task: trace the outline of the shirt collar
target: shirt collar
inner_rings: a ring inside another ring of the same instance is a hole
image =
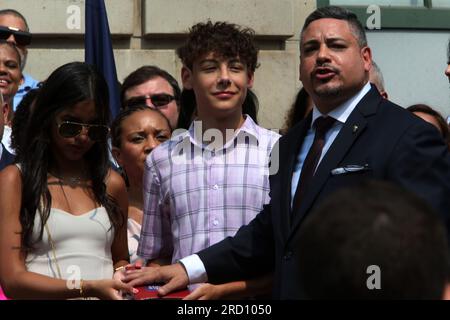
[[[230,139],[222,148],[227,148],[235,139],[238,136],[245,133],[250,135],[254,137],[258,141],[259,132],[259,128],[250,116],[246,114],[244,115],[245,119],[244,123],[237,130],[234,135],[233,139]],[[195,121],[202,121],[199,119],[195,119],[191,124],[188,131],[191,143],[197,146],[201,147],[205,147],[205,144],[197,139],[196,140],[195,129],[197,129],[197,136],[200,137],[204,134],[198,129],[202,128],[200,126],[194,127]]]
[[[0,143],[0,160],[2,158],[3,150],[3,145],[4,144]]]
[[[348,118],[357,105],[367,93],[371,88],[370,82],[367,82],[365,86],[355,95],[336,108],[327,114],[334,118],[341,123],[345,123]],[[317,108],[315,105],[313,109],[312,119],[311,126],[318,117],[325,116]]]

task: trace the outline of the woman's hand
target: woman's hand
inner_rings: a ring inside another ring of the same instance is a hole
[[[83,286],[83,297],[96,297],[103,300],[123,300],[122,294],[125,293],[132,294],[138,292],[132,286],[121,281],[116,279],[104,279],[102,280],[98,280],[84,281]]]

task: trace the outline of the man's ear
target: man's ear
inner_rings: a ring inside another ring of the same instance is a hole
[[[361,49],[361,53],[364,63],[364,67],[367,72],[369,72],[372,66],[372,56],[371,49],[368,47],[366,46]]]
[[[121,153],[120,149],[116,147],[112,147],[112,149],[111,151],[114,158],[121,167],[122,167],[123,161],[122,163]]]
[[[181,70],[181,76],[183,87],[184,88],[190,90],[194,89],[193,88],[192,83],[192,76],[193,78],[192,72],[190,69],[185,66],[183,66]]]

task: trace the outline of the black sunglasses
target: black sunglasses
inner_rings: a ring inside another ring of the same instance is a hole
[[[133,97],[125,101],[125,107],[133,107],[142,105],[146,105],[150,107],[159,108],[165,106],[174,100],[176,100],[175,97],[169,94],[156,94],[152,95],[149,95]],[[151,99],[151,105],[147,105],[147,99]]]
[[[83,127],[87,128],[87,134],[89,138],[93,141],[105,141],[107,138],[109,132],[109,128],[105,125],[86,124],[68,121],[64,121],[58,125],[58,131],[61,136],[65,138],[72,138],[77,136],[81,134]]]
[[[0,39],[5,40],[9,38],[11,34],[14,35],[15,40],[17,44],[22,46],[26,46],[30,44],[32,39],[32,34],[28,32],[24,31],[20,31],[19,29],[11,27],[0,26]]]

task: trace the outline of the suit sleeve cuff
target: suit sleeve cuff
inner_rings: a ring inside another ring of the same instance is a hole
[[[184,258],[179,260],[179,261],[184,267],[188,276],[190,284],[207,282],[208,278],[207,277],[206,270],[203,263],[199,257],[198,255],[194,254]]]

